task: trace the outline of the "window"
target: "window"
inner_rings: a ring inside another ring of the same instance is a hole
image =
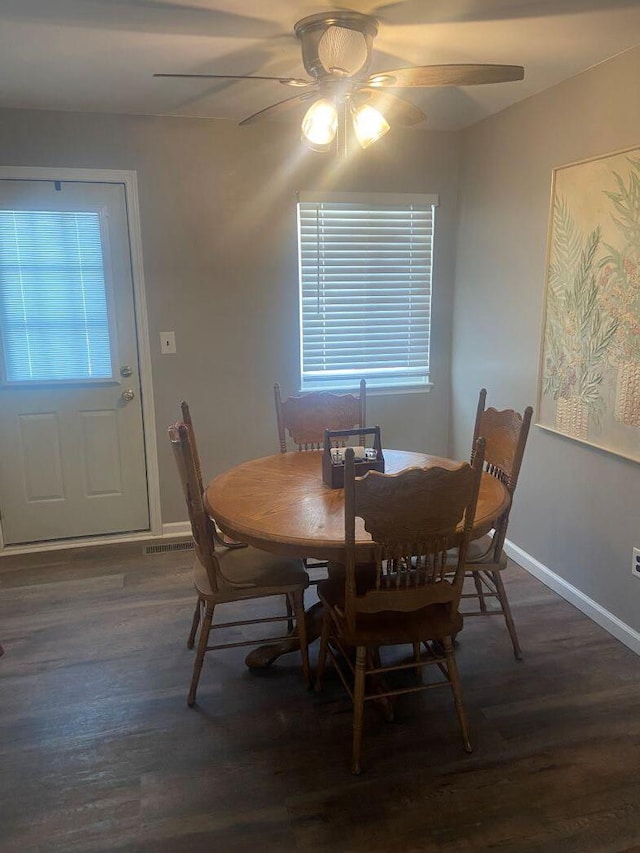
[[[329,194],[300,193],[298,207],[300,290],[301,388],[305,390],[324,388],[351,389],[364,377],[368,388],[426,387],[429,383],[429,357],[434,209],[439,201],[435,195]]]
[[[72,212],[0,210],[0,320],[5,366],[5,381],[10,382],[81,380],[112,378],[112,369],[107,303],[103,260],[100,220],[98,212]]]

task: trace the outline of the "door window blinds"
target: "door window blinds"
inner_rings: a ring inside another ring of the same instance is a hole
[[[306,390],[323,388],[352,389],[364,376],[368,387],[423,387],[429,384],[429,364],[434,216],[437,196],[335,195],[320,197],[300,193],[298,207],[300,286],[301,363],[301,389]]]
[[[93,212],[75,212],[0,210],[0,318],[5,367],[5,382],[70,381],[111,378],[112,374],[110,338],[99,213]]]

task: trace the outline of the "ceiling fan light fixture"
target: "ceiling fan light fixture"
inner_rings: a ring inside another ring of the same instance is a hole
[[[352,114],[353,125],[356,138],[362,149],[366,148],[384,136],[390,129],[390,125],[380,111],[376,109],[368,104],[363,104],[353,109]]]
[[[310,78],[266,76],[257,74],[164,73],[153,76],[202,79],[271,81],[302,90],[298,94],[273,103],[244,118],[239,124],[245,125],[290,111],[305,102],[312,103],[302,120],[302,138],[312,149],[326,151],[337,138],[336,152],[347,155],[351,139],[354,135],[361,147],[366,148],[391,130],[385,114],[391,115],[394,122],[407,126],[420,124],[426,117],[424,111],[410,101],[387,90],[433,87],[464,87],[484,84],[505,83],[524,79],[523,66],[470,63],[459,63],[404,67],[369,74],[374,40],[378,32],[378,20],[373,16],[350,10],[327,10],[304,18],[293,26],[300,45],[304,66]],[[348,119],[348,112],[351,116],[352,128],[342,126]]]
[[[352,77],[365,74],[370,64],[374,38],[378,30],[377,19],[357,12],[344,10],[320,13],[306,17],[295,24],[295,32],[301,43],[303,62],[308,73],[316,79],[331,76]]]
[[[330,26],[322,35],[318,44],[318,56],[324,72],[346,76],[352,76],[358,73],[368,61],[368,53],[366,40],[363,34],[354,30],[338,26]]]
[[[322,151],[327,150],[335,138],[338,124],[338,112],[335,104],[329,98],[321,98],[313,103],[303,117],[301,128],[303,139],[312,149]]]

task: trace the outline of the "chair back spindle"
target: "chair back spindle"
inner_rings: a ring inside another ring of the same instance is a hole
[[[188,403],[183,400],[180,405],[182,417],[182,422],[186,427],[190,444],[197,477],[197,482],[201,495],[204,490],[201,465],[192,419]]]
[[[188,429],[182,421],[169,428],[169,435],[187,506],[197,557],[201,564],[205,568],[211,588],[214,592],[218,592],[218,567],[215,555],[215,539],[213,531],[213,524],[204,506]]]

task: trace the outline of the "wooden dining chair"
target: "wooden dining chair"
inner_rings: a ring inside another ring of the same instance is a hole
[[[522,414],[510,409],[500,411],[493,408],[486,408],[487,389],[481,388],[479,397],[474,428],[472,449],[480,435],[486,440],[485,463],[486,470],[502,482],[511,496],[510,506],[502,516],[496,520],[492,533],[470,544],[465,569],[466,577],[472,579],[475,586],[475,592],[463,592],[462,599],[475,599],[478,603],[478,610],[462,611],[464,616],[480,616],[503,615],[511,640],[516,659],[521,660],[522,655],[511,610],[501,574],[507,566],[507,557],[503,549],[512,505],[531,422],[533,410],[529,405]],[[488,598],[498,602],[496,609],[487,607]]]
[[[288,614],[212,624],[216,605],[282,595],[289,601],[300,645],[304,678],[309,682],[309,664],[303,598],[303,592],[310,582],[301,560],[282,558],[251,547],[241,548],[216,547],[215,527],[204,506],[193,449],[186,424],[179,422],[169,428],[169,435],[187,506],[196,550],[194,573],[198,609],[202,611],[201,625],[197,651],[188,698],[188,706],[193,706],[204,659],[206,652],[218,649],[259,644],[286,639],[285,636],[252,639],[209,645],[210,634],[214,629],[231,628],[252,624],[288,621]]]
[[[189,404],[183,400],[180,405],[182,420],[186,428],[194,464],[198,491],[200,495],[204,495],[204,489],[200,458],[193,424]],[[217,546],[230,549],[241,548],[246,548],[248,545],[230,539],[223,534],[213,520],[212,535]],[[195,606],[192,622],[187,642],[187,648],[192,649],[195,643],[195,639],[200,622],[202,609],[200,600],[198,599]],[[289,630],[293,630],[292,614],[289,614],[289,621],[288,626]]]
[[[353,728],[352,772],[359,774],[364,702],[447,685],[452,691],[465,751],[471,750],[452,638],[463,626],[458,606],[464,580],[464,565],[475,514],[484,454],[484,439],[477,440],[473,465],[462,463],[455,469],[413,468],[391,475],[372,472],[356,479],[352,448],[346,452],[345,479],[345,522],[346,572],[344,580],[331,578],[318,584],[318,593],[324,607],[316,686],[320,690],[327,657],[329,654],[354,707]],[[360,575],[357,567],[355,540],[356,518],[361,518],[373,541],[373,565]],[[383,664],[380,655],[381,647],[401,644],[412,646],[413,654],[409,661],[394,658]],[[417,683],[392,687],[379,681],[396,669],[414,677]],[[448,575],[447,550],[458,548],[458,564],[454,576]],[[430,667],[445,680],[422,682],[423,668]],[[354,666],[348,648],[356,648]],[[367,678],[374,682],[368,687]]]
[[[348,429],[366,426],[366,379],[361,379],[359,394],[337,394],[326,391],[308,392],[282,399],[280,386],[277,382],[274,386],[274,394],[280,451],[287,452],[287,433],[299,451],[323,449],[325,429],[335,430]],[[326,574],[327,560],[305,559],[305,565],[312,574],[311,584],[316,585]],[[364,445],[364,437],[359,442]]]
[[[326,391],[308,392],[281,400],[280,384],[274,384],[274,392],[280,452],[287,453],[287,433],[299,451],[322,449],[325,429],[338,430],[366,426],[366,380],[361,379],[359,394],[337,394]]]

